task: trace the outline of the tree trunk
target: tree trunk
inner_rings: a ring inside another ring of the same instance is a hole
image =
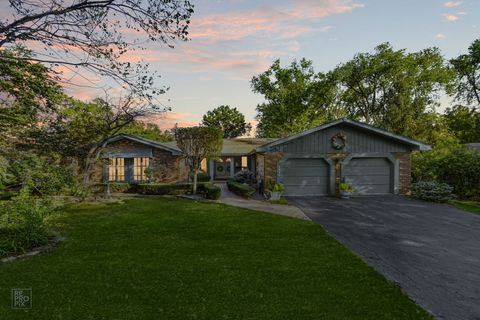
[[[198,169],[196,169],[194,170],[193,183],[193,194],[196,194],[197,192],[197,179]]]

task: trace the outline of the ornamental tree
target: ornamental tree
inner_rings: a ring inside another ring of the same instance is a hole
[[[251,125],[245,122],[245,117],[237,108],[233,108],[227,105],[222,105],[210,111],[209,111],[203,116],[202,125],[216,127],[222,130],[224,138],[233,138],[244,135],[249,133],[251,129]]]
[[[197,189],[197,175],[200,169],[202,160],[206,158],[214,158],[219,156],[220,154],[223,142],[222,137],[222,131],[217,128],[213,127],[195,126],[197,127],[176,128],[174,131],[177,144],[182,151],[194,178],[193,185],[193,193],[196,193]]]

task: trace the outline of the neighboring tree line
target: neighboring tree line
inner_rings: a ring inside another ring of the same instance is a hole
[[[251,83],[253,91],[264,96],[265,102],[257,106],[258,120],[257,135],[261,137],[284,137],[341,117],[349,117],[400,134],[427,142],[433,143],[447,135],[453,135],[462,143],[480,141],[480,39],[474,41],[468,49],[468,53],[446,62],[438,48],[430,48],[409,54],[404,50],[394,50],[389,43],[380,44],[372,53],[360,53],[355,55],[352,60],[341,64],[329,72],[314,72],[313,62],[305,59],[295,61],[288,66],[282,67],[279,60],[275,61],[268,70],[252,78]],[[437,112],[442,95],[450,96],[456,104],[442,114]]]

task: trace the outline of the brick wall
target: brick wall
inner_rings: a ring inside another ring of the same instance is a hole
[[[411,154],[407,152],[405,153],[397,153],[395,154],[395,158],[399,160],[399,190],[400,194],[407,194],[410,192],[411,182]]]
[[[265,181],[270,180],[277,180],[278,163],[283,157],[283,153],[277,152],[273,152],[275,153],[265,153],[264,156],[264,177]]]
[[[179,156],[173,155],[168,151],[162,149],[154,148],[132,141],[124,139],[112,143],[106,146],[105,151],[112,150],[131,150],[135,148],[143,148],[152,149],[153,158],[150,160],[151,165],[156,165],[162,168],[160,176],[156,182],[180,182],[188,180],[188,169],[183,158]],[[108,159],[99,159],[95,165],[92,175],[92,181],[99,183],[103,183],[105,174],[107,174],[105,167],[108,163]]]

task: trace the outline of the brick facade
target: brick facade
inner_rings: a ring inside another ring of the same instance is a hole
[[[277,180],[278,164],[278,163],[283,157],[283,153],[277,152],[274,152],[270,153],[265,153],[264,156],[264,180],[265,182],[269,180]]]
[[[188,180],[188,174],[189,170],[185,163],[184,159],[180,156],[174,155],[169,151],[144,145],[140,143],[125,139],[108,144],[102,152],[117,151],[121,152],[130,150],[134,154],[135,150],[151,150],[153,156],[150,160],[150,165],[160,169],[158,172],[158,177],[155,182],[162,182],[166,183],[177,182],[182,182]],[[99,159],[96,164],[92,176],[92,181],[99,183],[104,182],[108,173],[107,169],[108,161],[107,159]]]
[[[399,160],[399,190],[400,194],[407,194],[410,192],[411,182],[411,154],[407,152],[403,153],[397,153],[395,154],[395,158]]]

